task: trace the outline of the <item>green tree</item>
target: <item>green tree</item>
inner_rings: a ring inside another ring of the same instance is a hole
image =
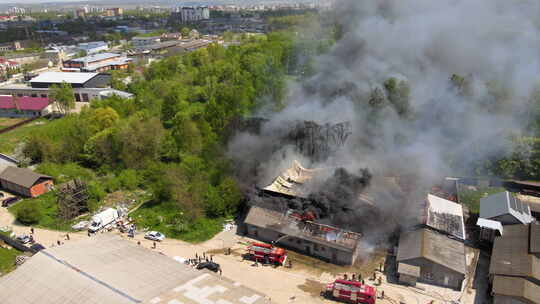
[[[65,115],[69,113],[69,111],[75,107],[75,102],[74,93],[71,85],[63,81],[60,85],[51,85],[50,91],[49,98],[55,102],[60,112]]]
[[[88,55],[86,51],[85,50],[81,50],[77,52],[76,57],[78,58],[82,57],[86,57]]]
[[[386,80],[383,85],[385,89],[386,95],[389,101],[400,116],[407,116],[410,112],[410,104],[409,100],[410,96],[410,90],[409,86],[407,82],[403,80],[399,81],[393,77]]]
[[[37,204],[37,202],[27,202],[23,205],[17,210],[16,217],[18,221],[26,225],[28,225],[35,224],[39,222],[42,216],[41,212]]]
[[[183,27],[180,32],[181,32],[182,38],[184,38],[188,37],[190,33],[190,29],[187,27]]]

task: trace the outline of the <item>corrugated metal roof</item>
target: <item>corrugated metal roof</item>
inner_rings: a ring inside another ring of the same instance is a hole
[[[64,82],[69,83],[83,84],[98,75],[98,73],[84,73],[62,72],[45,72],[34,78],[30,80],[30,83],[60,83]]]
[[[45,175],[36,173],[29,169],[10,166],[6,168],[3,172],[0,173],[0,180],[4,180],[14,184],[19,185],[23,187],[28,188],[32,187],[40,178],[52,179],[52,177]]]
[[[496,295],[500,295],[512,297],[520,299],[520,300],[525,299],[534,303],[540,303],[540,286],[533,283],[522,278],[499,276],[495,276],[493,282],[493,293]]]
[[[76,62],[92,62],[104,60],[121,56],[121,54],[113,53],[98,53],[100,54],[96,54],[83,57],[69,60],[69,61]]]
[[[427,225],[440,231],[443,231],[451,235],[453,235],[461,239],[465,239],[465,228],[463,216],[463,209],[461,205],[428,193],[427,202],[428,200],[428,208],[426,224]]]
[[[465,248],[462,242],[449,238],[446,236],[428,229],[421,229],[404,233],[400,236],[397,262],[405,262],[408,260],[418,258],[424,258],[434,263],[438,264],[462,274],[466,273],[465,256]]]
[[[500,233],[500,235],[503,235],[503,226],[500,222],[492,220],[482,218],[478,218],[476,225],[483,228],[488,228],[494,230],[498,230]]]
[[[505,215],[511,215],[522,223],[527,224],[533,221],[533,217],[531,216],[530,207],[526,204],[507,191],[506,191],[491,195],[480,200],[480,217],[488,219],[494,218]]]
[[[199,271],[168,257],[116,236],[106,234],[44,250],[35,255],[14,271],[0,278],[0,304],[48,304],[69,303],[88,304],[109,303],[113,304],[136,303],[174,303],[195,304],[210,303],[209,299],[221,303],[242,304],[246,303],[261,304],[269,303],[262,294],[206,271]],[[250,299],[252,302],[246,302],[241,299]]]

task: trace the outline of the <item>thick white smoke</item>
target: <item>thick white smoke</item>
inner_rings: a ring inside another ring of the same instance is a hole
[[[360,168],[368,168],[374,177],[410,175],[417,179],[417,184],[429,186],[442,176],[464,172],[476,161],[495,156],[501,156],[510,149],[509,135],[520,133],[527,119],[529,97],[540,81],[540,1],[514,0],[415,0],[411,1],[389,0],[365,1],[344,0],[336,2],[336,14],[343,25],[345,34],[329,52],[316,60],[316,74],[304,84],[293,87],[285,109],[270,116],[260,135],[238,134],[230,144],[230,154],[242,170],[243,178],[259,185],[269,183],[282,169],[291,165],[293,159],[301,159],[307,167],[328,167],[343,166],[352,173],[357,173]],[[324,163],[310,163],[288,146],[275,149],[283,130],[293,121],[312,120],[320,124],[347,121],[353,122],[353,133],[346,146]],[[393,107],[387,106],[376,113],[370,109],[369,98],[375,88],[383,88],[383,84],[390,76],[405,81],[410,85],[410,115],[405,118],[398,115]],[[471,85],[468,94],[463,94],[449,84],[452,74],[463,75]],[[397,207],[404,202],[377,202],[383,209],[401,216],[404,208]],[[378,191],[385,187],[374,184]]]

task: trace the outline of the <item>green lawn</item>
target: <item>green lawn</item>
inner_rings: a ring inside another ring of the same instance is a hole
[[[164,233],[169,238],[179,239],[187,242],[194,243],[203,242],[212,238],[213,236],[222,231],[224,219],[220,218],[216,219],[200,218],[189,224],[183,224],[181,212],[177,212],[179,208],[170,203],[159,203],[147,202],[138,209],[130,214],[137,224],[138,229],[146,228]]]
[[[0,246],[0,271],[1,275],[3,275],[11,271],[15,268],[15,260],[16,256],[20,255],[23,253],[13,248],[9,249],[1,248]]]
[[[19,209],[28,204],[36,204],[38,207],[40,215],[39,221],[35,224],[32,224],[32,226],[56,230],[65,231],[72,231],[71,227],[72,223],[70,222],[64,222],[60,221],[57,217],[57,213],[58,207],[54,193],[55,192],[49,192],[42,195],[37,198],[27,199],[14,205],[8,209],[15,217]]]
[[[486,196],[497,193],[505,191],[505,188],[491,187],[474,187],[477,189],[475,190],[464,185],[459,185],[459,197],[460,203],[468,207],[470,212],[471,213],[475,213],[479,214],[480,208],[480,199]]]
[[[43,119],[39,119],[27,124],[19,127],[6,133],[0,134],[0,153],[12,154],[14,150],[17,145],[22,142],[32,134],[35,130],[44,126],[49,120]]]

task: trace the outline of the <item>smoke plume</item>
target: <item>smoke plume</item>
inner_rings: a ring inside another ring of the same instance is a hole
[[[374,238],[383,237],[399,225],[407,225],[415,215],[415,203],[423,199],[424,191],[444,176],[467,173],[477,161],[504,155],[512,148],[508,136],[520,133],[527,119],[530,96],[538,83],[540,72],[540,2],[523,0],[417,0],[411,1],[389,0],[370,1],[336,0],[336,15],[342,24],[344,34],[328,53],[317,58],[314,75],[304,83],[291,86],[287,106],[280,112],[266,116],[259,133],[240,133],[230,142],[229,153],[236,163],[240,181],[249,186],[268,184],[296,159],[309,168],[341,168],[310,186],[312,196],[325,208],[334,212],[332,222],[342,224]],[[352,131],[344,146],[322,160],[310,158],[282,139],[299,121],[310,120],[320,125],[350,122]],[[365,201],[357,197],[356,192],[365,193],[379,210],[375,219]],[[395,96],[388,92],[386,80],[395,77]],[[361,177],[368,172],[371,177],[366,185]],[[363,229],[354,229],[360,222],[364,221]]]

